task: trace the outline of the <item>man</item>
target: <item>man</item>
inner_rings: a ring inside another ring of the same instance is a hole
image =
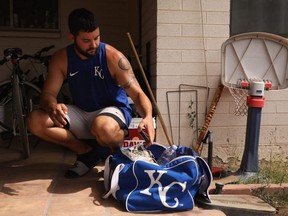
[[[41,108],[30,113],[27,119],[27,126],[30,132],[44,140],[65,146],[77,154],[77,159],[73,168],[67,171],[65,176],[69,178],[74,178],[82,176],[94,167],[101,156],[99,152],[83,141],[85,139],[96,139],[97,143],[101,146],[113,149],[118,148],[123,144],[124,138],[128,133],[128,127],[132,119],[131,115],[132,111],[129,105],[127,95],[132,99],[142,119],[137,130],[147,130],[151,143],[154,139],[155,133],[153,125],[152,114],[152,106],[148,98],[139,85],[134,75],[133,71],[129,62],[123,54],[110,45],[100,42],[100,29],[92,13],[85,8],[73,10],[69,16],[69,38],[74,43],[57,51],[53,56],[49,65],[48,75],[42,90],[41,101]],[[67,77],[73,101],[73,105],[69,105],[57,102],[57,96],[61,88],[63,82]]]

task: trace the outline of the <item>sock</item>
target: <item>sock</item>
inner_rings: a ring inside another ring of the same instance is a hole
[[[81,161],[82,162],[88,166],[89,167],[93,166],[94,165],[98,162],[100,158],[98,153],[96,149],[94,147],[92,150],[86,153],[77,155],[77,160]]]

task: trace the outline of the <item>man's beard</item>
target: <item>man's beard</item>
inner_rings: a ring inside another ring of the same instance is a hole
[[[92,49],[94,48],[90,49],[89,49],[85,51],[80,48],[76,42],[75,40],[74,44],[77,51],[84,56],[88,58],[96,55],[98,51],[98,49]],[[95,50],[95,52],[91,53],[87,52],[90,50]]]

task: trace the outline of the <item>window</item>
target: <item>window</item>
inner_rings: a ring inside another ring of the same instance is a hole
[[[288,1],[286,0],[231,0],[231,8],[230,35],[232,36],[236,34],[248,32],[266,32],[275,34],[283,36],[288,36]]]
[[[59,25],[58,4],[58,0],[51,0],[47,1],[39,0],[0,0],[0,26],[1,30],[9,30],[42,31],[59,31]]]

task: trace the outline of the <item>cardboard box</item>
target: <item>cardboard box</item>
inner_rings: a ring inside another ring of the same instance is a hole
[[[141,136],[138,131],[138,126],[142,119],[143,118],[132,118],[132,120],[128,128],[129,130],[129,136],[125,138],[123,146],[124,147],[135,146],[133,145],[142,144],[144,142],[143,138]],[[156,128],[156,125],[155,118],[153,118],[154,128]]]

